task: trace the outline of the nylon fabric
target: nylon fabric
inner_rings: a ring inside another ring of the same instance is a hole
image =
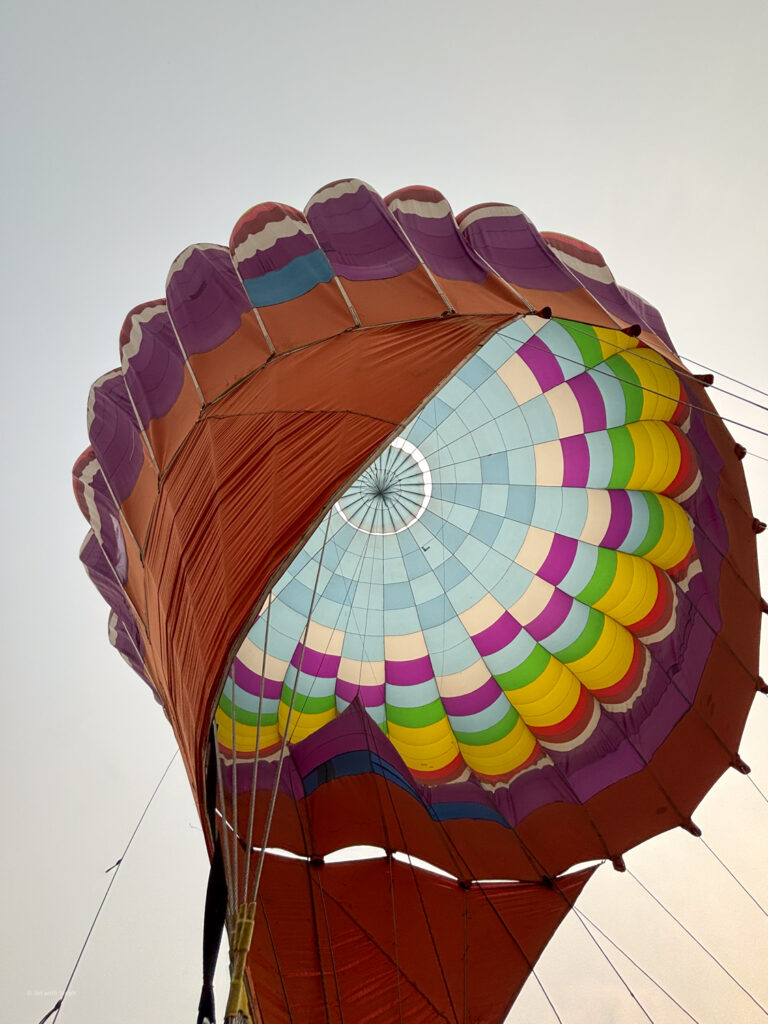
[[[392,1024],[393,1010],[382,994],[397,991],[396,968],[399,964],[402,1019],[409,1024],[472,1024],[503,1020],[522,984],[554,930],[594,871],[577,872],[551,887],[521,883],[482,883],[463,890],[455,881],[385,858],[353,863],[309,865],[268,856],[264,878],[264,897],[257,912],[255,939],[248,962],[248,972],[259,1010],[265,1020],[298,1024]],[[465,900],[467,908],[467,937],[462,925]],[[396,906],[393,924],[391,882]]]

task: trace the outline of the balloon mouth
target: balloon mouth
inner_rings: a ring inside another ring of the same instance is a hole
[[[411,527],[424,514],[432,495],[432,474],[427,460],[415,445],[401,437],[396,437],[375,462],[371,464],[349,488],[333,508],[348,525],[363,533],[374,536],[394,535]]]

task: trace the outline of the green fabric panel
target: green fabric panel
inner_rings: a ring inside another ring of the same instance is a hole
[[[511,690],[518,689],[528,684],[540,676],[545,669],[551,656],[544,648],[537,644],[529,656],[519,665],[505,673],[495,676],[498,683],[505,690]]]
[[[653,549],[661,538],[664,525],[664,516],[662,507],[657,495],[651,492],[640,492],[645,499],[649,512],[649,526],[645,537],[634,553],[639,556],[643,556]]]
[[[312,714],[318,714],[326,711],[335,706],[335,694],[318,697],[307,696],[297,692],[293,705],[294,713],[298,712]],[[281,702],[286,708],[290,707],[292,690],[284,684],[281,693]]]
[[[569,333],[578,347],[586,367],[590,368],[602,362],[604,358],[600,343],[591,326],[566,320],[557,319],[558,323]]]
[[[417,728],[431,725],[446,717],[444,706],[439,698],[424,706],[416,708],[410,707],[400,707],[387,703],[386,708],[386,716],[390,723],[410,728]]]
[[[625,422],[635,422],[641,419],[644,401],[644,390],[637,375],[632,367],[622,355],[617,355],[609,358],[606,362],[620,380],[626,404]]]
[[[235,720],[239,723],[245,725],[254,726],[258,726],[259,716],[257,712],[249,711],[239,706],[235,708]],[[270,713],[263,712],[261,716],[261,722],[263,727],[272,725],[277,722],[278,716],[276,712]],[[232,703],[229,697],[222,693],[220,701],[220,705],[222,709],[228,716],[232,717]]]
[[[454,735],[458,741],[467,745],[479,746],[492,743],[502,739],[508,735],[519,719],[519,713],[511,706],[499,722],[483,730],[475,732],[469,732],[453,729]]]
[[[585,627],[580,636],[566,648],[555,655],[561,663],[566,664],[575,661],[589,653],[595,646],[604,628],[604,614],[591,607]]]
[[[613,452],[613,468],[607,489],[625,489],[628,483],[634,468],[634,446],[629,432],[625,426],[611,428],[607,431]]]
[[[617,569],[617,554],[615,550],[607,548],[598,548],[597,564],[590,580],[584,589],[576,596],[576,600],[586,605],[592,606],[606,593],[614,581]]]

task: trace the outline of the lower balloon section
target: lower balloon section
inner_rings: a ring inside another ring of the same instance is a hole
[[[256,1019],[275,1024],[391,1024],[400,1020],[413,1024],[502,1022],[542,951],[594,872],[592,868],[564,877],[551,885],[507,882],[478,882],[466,885],[388,856],[364,861],[328,864],[317,861],[299,861],[267,856],[247,970]]]

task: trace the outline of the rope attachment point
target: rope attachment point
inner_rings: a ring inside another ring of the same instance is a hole
[[[256,902],[247,902],[238,906],[232,933],[231,952],[231,973],[230,990],[225,1017],[225,1024],[251,1024],[252,1020],[247,997],[245,982],[245,966],[253,935],[256,910]]]

